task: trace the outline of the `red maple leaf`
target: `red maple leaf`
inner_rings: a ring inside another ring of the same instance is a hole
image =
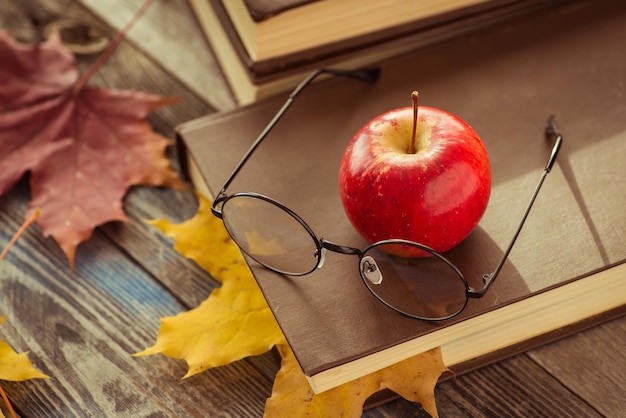
[[[77,245],[90,237],[96,227],[112,220],[127,220],[123,210],[123,197],[132,185],[183,187],[182,183],[165,155],[168,140],[152,131],[145,118],[148,113],[174,99],[133,91],[111,90],[87,86],[85,76],[80,79],[73,54],[62,44],[58,35],[54,34],[44,43],[32,45],[18,43],[0,31],[0,195],[8,191],[29,170],[32,200],[29,204],[29,212],[38,207],[41,211],[38,222],[46,236],[53,236],[64,251],[72,266]]]

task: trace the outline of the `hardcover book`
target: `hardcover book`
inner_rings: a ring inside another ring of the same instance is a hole
[[[335,68],[354,69],[379,62],[414,50],[424,45],[472,31],[506,18],[544,6],[555,0],[468,0],[416,2],[412,0],[395,0],[391,2],[368,2],[348,0],[314,1],[293,0],[283,1],[236,0],[232,1],[214,0],[190,0],[190,4],[225,75],[238,102],[245,104],[291,89],[311,70],[331,65]]]
[[[564,137],[561,152],[499,277],[483,298],[470,300],[462,314],[442,322],[425,322],[400,315],[375,299],[361,281],[355,256],[328,253],[323,267],[304,277],[290,277],[274,273],[248,260],[257,281],[313,389],[319,393],[435,347],[441,347],[445,363],[455,372],[470,369],[624,313],[626,302],[626,185],[623,181],[626,152],[626,108],[624,76],[626,61],[621,40],[626,39],[626,3],[603,0],[594,2],[570,2],[424,48],[411,55],[383,63],[380,79],[373,85],[346,78],[326,79],[306,89],[251,157],[229,188],[230,192],[254,191],[276,199],[300,215],[319,237],[362,249],[368,244],[354,231],[343,210],[337,186],[338,167],[344,150],[354,133],[371,118],[396,107],[410,106],[411,91],[419,90],[422,103],[452,112],[471,124],[486,144],[492,171],[492,192],[487,211],[472,235],[446,254],[464,274],[472,287],[481,288],[482,274],[492,272],[513,235],[530,195],[544,168],[552,146],[543,135],[547,116],[554,115]],[[213,195],[286,98],[280,96],[231,111],[215,114],[183,124],[177,130],[183,160],[196,186]]]

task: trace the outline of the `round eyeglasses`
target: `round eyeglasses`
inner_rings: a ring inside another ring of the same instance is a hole
[[[358,256],[359,273],[364,283],[379,300],[397,311],[414,318],[433,320],[449,318],[459,313],[466,305],[470,289],[465,278],[455,265],[433,249],[417,243],[398,239],[381,241],[370,245],[363,250],[338,245],[317,237],[305,221],[287,207],[269,197],[254,193],[237,193],[224,200],[221,207],[222,219],[229,234],[245,254],[266,268],[285,275],[298,276],[309,274],[323,265],[325,250]],[[412,258],[394,254],[416,254],[425,252],[433,257]]]
[[[519,234],[545,178],[555,162],[563,139],[552,117],[548,121],[545,131],[547,137],[555,141],[551,154],[511,241],[494,271],[483,275],[483,286],[479,289],[472,288],[460,270],[442,254],[422,244],[401,239],[388,239],[371,244],[363,250],[337,244],[317,236],[305,221],[288,207],[269,197],[254,192],[246,192],[227,195],[226,190],[245,163],[290,105],[296,96],[317,76],[325,73],[355,78],[372,83],[377,78],[377,72],[370,70],[347,71],[319,70],[308,77],[295,89],[286,102],[252,145],[221,188],[211,207],[212,213],[223,220],[224,225],[233,240],[245,254],[266,268],[284,275],[295,276],[307,275],[323,265],[326,251],[357,256],[359,273],[363,282],[374,296],[389,307],[400,313],[413,318],[432,321],[448,319],[458,314],[465,308],[470,298],[481,298],[495,280],[508,256]]]

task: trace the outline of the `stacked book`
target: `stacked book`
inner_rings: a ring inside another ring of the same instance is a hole
[[[210,45],[239,104],[245,104],[292,89],[313,69],[324,67],[352,69],[380,63],[390,58],[402,55],[427,45],[471,31],[498,21],[546,5],[547,0],[357,0],[189,0]]]
[[[553,146],[544,139],[544,125],[548,115],[555,115],[564,137],[562,150],[499,277],[484,298],[471,300],[461,314],[446,321],[428,322],[404,317],[379,302],[363,285],[355,257],[329,253],[323,267],[304,277],[289,277],[270,271],[248,258],[249,265],[314,391],[322,392],[435,347],[441,347],[445,364],[460,373],[626,313],[626,214],[626,185],[623,181],[626,150],[626,103],[624,93],[626,3],[609,0],[570,2],[536,11],[474,32],[471,37],[455,37],[382,64],[380,79],[373,85],[345,78],[325,79],[304,91],[243,167],[228,192],[258,192],[278,200],[304,218],[318,236],[360,249],[367,245],[350,224],[342,208],[336,180],[341,157],[353,134],[370,119],[391,109],[410,105],[410,92],[419,88],[423,104],[445,109],[468,121],[481,136],[489,152],[493,178],[491,201],[479,225],[467,239],[446,254],[464,274],[472,287],[481,288],[483,274],[492,271],[509,242],[531,191]],[[184,164],[196,187],[214,196],[226,178],[284,101],[284,97],[273,97],[228,112],[213,114],[181,125],[177,131]]]

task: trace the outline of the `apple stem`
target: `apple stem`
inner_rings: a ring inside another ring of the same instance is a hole
[[[409,145],[407,152],[410,154],[415,154],[416,152],[415,145],[416,133],[418,117],[418,100],[419,94],[417,91],[413,91],[411,95],[413,110],[413,123],[411,139]]]

